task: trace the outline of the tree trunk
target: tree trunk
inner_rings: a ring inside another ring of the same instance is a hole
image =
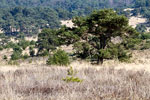
[[[99,57],[98,55],[97,65],[102,64],[103,64],[104,60],[103,57]]]
[[[106,43],[107,39],[106,40],[105,36],[100,36],[100,41],[99,50],[104,49],[106,47]],[[100,56],[100,51],[99,53],[97,61],[97,64],[103,64],[104,60],[103,56],[100,57],[99,54]]]

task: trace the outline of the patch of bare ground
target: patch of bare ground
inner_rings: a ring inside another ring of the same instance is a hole
[[[142,16],[139,16],[135,17],[137,16],[133,16],[129,18],[129,25],[130,25],[134,28],[137,26],[135,25],[146,23],[147,21],[147,19],[146,18],[142,18]]]
[[[71,21],[73,20],[61,20],[61,25],[65,25],[67,27],[71,27],[71,29],[74,25],[75,24]]]

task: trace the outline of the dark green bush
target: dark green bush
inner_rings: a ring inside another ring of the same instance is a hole
[[[141,39],[135,38],[130,38],[125,41],[127,43],[124,43],[125,48],[128,49],[132,49],[133,50],[138,49],[138,47],[142,41]]]
[[[22,58],[22,56],[21,52],[14,51],[12,55],[11,56],[11,60],[17,60]]]
[[[24,54],[23,57],[23,59],[25,59],[29,58],[29,55],[28,54]]]
[[[77,56],[78,57],[82,59],[85,59],[89,57],[90,55],[90,50],[91,48],[89,44],[85,42],[78,42],[74,44],[73,47],[76,52],[75,53]]]
[[[142,34],[141,33],[140,38],[144,40],[146,39],[150,39],[150,33],[144,33],[146,34]]]
[[[137,25],[135,29],[139,32],[143,33],[144,32],[145,32],[147,28],[146,27],[146,26],[142,24],[138,24],[140,25]]]
[[[30,46],[29,50],[30,56],[33,57],[34,57],[35,53],[35,51],[32,46],[31,48]]]
[[[2,45],[1,47],[0,45],[0,51],[4,50],[3,49]]]
[[[17,46],[18,45],[12,42],[8,42],[10,43],[6,43],[8,44],[3,47],[5,48],[13,48]]]
[[[130,62],[130,58],[132,57],[132,54],[127,52],[127,51],[123,49],[125,48],[120,47],[118,51],[118,60],[122,62]]]
[[[6,60],[8,59],[6,55],[4,55],[3,59]]]
[[[70,62],[68,54],[64,51],[59,49],[58,51],[57,49],[56,53],[55,51],[53,55],[50,55],[47,61],[47,64],[50,65],[55,65],[66,66],[70,64]]]
[[[22,49],[26,50],[25,49],[30,45],[30,42],[25,40],[20,40],[22,41],[19,41],[18,45],[22,47]]]
[[[30,43],[30,45],[35,45],[36,43],[36,42],[32,40]]]
[[[49,55],[49,51],[45,50],[40,54],[38,55],[41,56],[48,56]]]

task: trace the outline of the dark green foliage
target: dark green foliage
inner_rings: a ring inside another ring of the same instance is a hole
[[[38,56],[44,56],[42,57],[46,56],[49,56],[49,51],[45,50],[43,52],[39,54],[38,52]]]
[[[32,40],[31,42],[30,40],[30,45],[35,45],[36,43],[36,42]]]
[[[4,50],[3,49],[2,45],[1,47],[0,45],[0,51]]]
[[[37,7],[39,8],[35,8],[29,7],[31,8],[19,7],[15,7],[13,8],[6,8],[8,9],[1,8],[0,15],[0,27],[4,30],[5,34],[10,35],[18,35],[18,37],[22,37],[23,38],[23,34],[28,35],[35,34],[39,33],[39,29],[46,28],[58,28],[60,24],[57,12],[53,9],[49,8],[43,8]],[[20,35],[21,33],[22,35]]]
[[[3,59],[6,60],[8,59],[6,55],[4,55]]]
[[[122,43],[126,49],[130,49],[134,50],[138,49],[138,48],[140,45],[142,41],[141,39],[137,38],[129,38],[127,39]]]
[[[77,31],[74,31],[74,28],[68,28],[65,26],[61,27],[57,32],[57,36],[58,34],[59,40],[61,45],[65,44],[66,45],[72,44],[80,40],[80,38]]]
[[[19,45],[15,45],[13,48],[14,53],[15,52],[19,52],[22,53],[22,50],[20,46]]]
[[[35,56],[35,51],[32,46],[31,48],[30,46],[29,50],[30,56],[33,57]]]
[[[142,45],[141,43],[141,49],[140,47],[141,50],[150,49],[150,41],[148,39],[147,41],[143,41]]]
[[[22,56],[21,52],[16,51],[15,50],[11,56],[11,60],[17,60],[22,58]]]
[[[84,59],[88,58],[90,55],[91,46],[86,42],[79,42],[75,43],[73,47],[75,51],[75,53],[77,56],[78,57]]]
[[[132,2],[136,0],[127,0],[129,1],[121,0],[111,0],[113,1],[107,0],[73,0],[75,1],[69,0],[25,0],[27,1],[21,0],[10,0],[12,1],[7,0],[4,0],[0,1],[0,7],[2,8],[4,7],[17,6],[34,7],[51,7],[56,9],[59,10],[60,13],[64,15],[61,16],[66,16],[62,13],[65,12],[61,10],[66,10],[71,12],[74,13],[80,13],[84,12],[89,14],[92,9],[93,8],[97,9],[102,8],[111,7],[109,6],[114,7],[119,7],[117,6],[121,7],[128,6],[133,3],[135,2]],[[29,13],[27,11],[23,11],[27,14]],[[78,8],[82,8],[81,10]],[[61,8],[63,9],[60,9]]]
[[[64,51],[59,49],[60,50],[55,51],[53,55],[50,55],[47,61],[47,64],[50,65],[55,65],[66,66],[70,64],[70,62],[68,54]]]
[[[21,42],[20,40],[18,44],[21,48],[22,46],[23,51],[24,50],[30,45],[30,42],[25,40],[21,40]]]
[[[144,33],[140,35],[140,38],[144,40],[149,39],[150,39],[150,33]]]
[[[145,43],[147,44],[143,44],[141,48],[141,50],[150,49],[150,43]]]
[[[34,33],[35,34],[37,34],[39,29],[48,28],[57,28],[60,26],[59,19],[70,19],[74,17],[75,16],[83,16],[88,15],[93,11],[99,9],[105,8],[109,8],[120,9],[118,10],[120,14],[124,14],[128,17],[130,16],[129,11],[123,12],[123,8],[132,7],[137,9],[133,10],[134,14],[134,15],[138,15],[138,13],[142,13],[145,17],[149,18],[150,14],[149,5],[150,5],[150,1],[148,0],[72,0],[43,0],[10,0],[3,0],[1,1],[0,2],[0,25],[6,33],[7,34],[11,35],[15,35],[23,33],[30,35]]]
[[[130,62],[130,58],[132,57],[132,54],[128,52],[122,47],[121,46],[118,50],[118,57],[119,61],[124,62]]]
[[[11,60],[17,60],[22,58],[22,48],[21,50],[20,46],[16,45],[17,46],[13,47],[13,54],[11,56]]]
[[[57,33],[56,30],[48,29],[43,29],[42,31],[38,36],[37,46],[39,50],[38,52],[39,56],[40,54],[44,54],[42,53],[46,51],[49,52],[51,50],[55,50],[58,45],[59,47],[60,42],[59,44],[59,39],[57,35],[55,34]]]
[[[24,54],[23,57],[23,59],[25,59],[29,58],[29,55],[28,54]]]
[[[17,46],[18,45],[12,42],[8,42],[4,47],[5,48],[13,48]]]
[[[88,57],[93,59],[93,58],[97,60],[97,64],[102,63],[104,59],[108,59],[115,58],[112,56],[115,56],[119,58],[118,51],[117,53],[118,47],[117,49],[113,49],[108,45],[113,41],[111,41],[113,37],[117,37],[118,35],[124,42],[124,39],[127,39],[131,37],[135,37],[138,34],[135,29],[132,28],[128,26],[128,20],[125,16],[119,15],[111,9],[103,9],[105,10],[94,11],[90,16],[86,17],[79,17],[74,19],[73,21],[75,24],[76,28],[74,31],[81,29],[85,29],[83,31],[79,31],[82,33],[80,34],[79,34],[83,42],[76,43],[74,46],[75,49],[80,58],[88,58]],[[116,50],[116,54],[111,54],[115,51],[112,50]]]
[[[140,24],[138,25],[137,25],[135,29],[139,32],[143,33],[144,32],[145,32],[147,28],[146,27],[145,25]]]

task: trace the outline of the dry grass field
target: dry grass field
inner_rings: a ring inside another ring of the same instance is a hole
[[[149,49],[144,51],[134,51],[133,62],[131,63],[121,63],[117,61],[107,61],[102,65],[92,65],[84,61],[78,61],[72,62],[71,66],[73,67],[74,71],[77,71],[77,74],[74,76],[84,80],[78,83],[76,82],[70,82],[68,83],[62,80],[64,78],[67,76],[67,71],[70,67],[51,66],[47,66],[43,63],[45,58],[35,59],[35,61],[31,63],[23,62],[19,65],[15,66],[7,65],[1,65],[0,72],[0,100],[150,100],[150,67],[150,53]]]
[[[3,59],[4,54],[10,55],[13,51],[11,50],[4,51],[0,52],[0,100],[150,100],[150,54],[150,50],[137,51],[133,51],[133,58],[131,59],[131,63],[122,63],[116,60],[105,61],[103,65],[93,65],[87,62],[83,61],[76,61],[72,62],[70,66],[67,67],[53,66],[46,66],[46,58],[31,58],[23,61],[19,60],[17,65],[10,65],[5,61]],[[67,76],[67,70],[71,67],[73,67],[74,71],[77,71],[77,74],[74,76],[84,80],[78,83],[76,82],[70,82],[68,83],[62,80]],[[62,46],[61,48],[68,52],[72,51],[71,45],[69,48]],[[134,21],[138,19],[133,18],[133,22],[133,26],[137,24]],[[62,24],[70,23],[69,25],[73,25],[70,22],[64,21]],[[138,21],[142,21],[139,18]],[[145,21],[142,19],[143,23]]]
[[[94,68],[84,68],[81,70],[76,70],[79,72],[75,75],[84,81],[80,83],[72,83],[74,82],[67,83],[62,80],[67,74],[67,69],[69,68],[55,67],[49,68],[45,66],[46,67],[40,67],[28,69],[19,69],[15,71],[1,72],[0,73],[0,100],[149,100],[150,98],[150,75],[148,72],[144,71],[128,71],[124,69],[116,70],[113,68],[103,68],[98,70]]]

